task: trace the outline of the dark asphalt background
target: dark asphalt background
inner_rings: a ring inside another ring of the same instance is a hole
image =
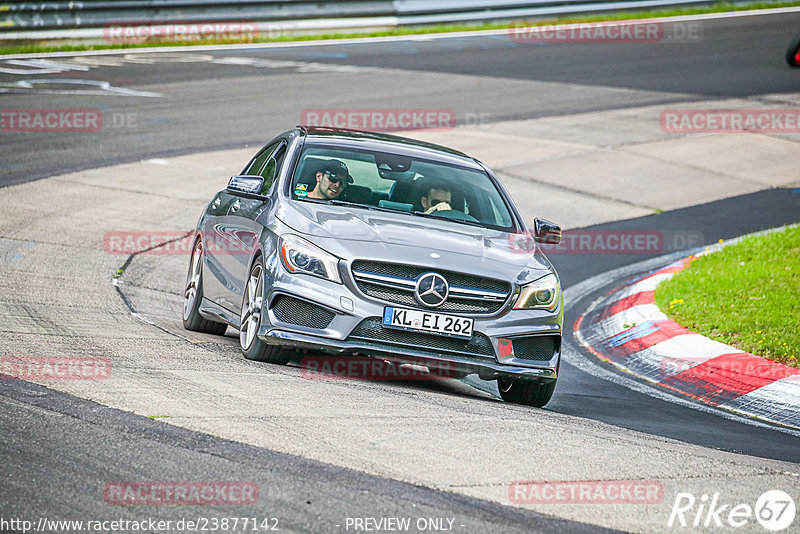
[[[123,67],[110,66],[32,77],[0,73],[0,95],[0,108],[53,108],[90,107],[102,109],[106,123],[111,125],[112,115],[135,114],[135,127],[105,127],[98,133],[0,133],[0,186],[71,171],[154,157],[245,146],[260,147],[277,132],[299,124],[302,110],[309,108],[425,107],[453,109],[462,124],[481,113],[491,121],[549,116],[644,105],[670,104],[721,97],[752,97],[800,90],[800,69],[791,69],[784,61],[785,48],[800,29],[800,13],[702,21],[702,39],[695,42],[534,44],[515,42],[505,35],[434,40],[211,52],[188,51],[181,56],[189,54],[316,63],[330,65],[400,69],[322,77],[296,73],[296,68],[255,68],[199,62],[126,63]],[[16,84],[27,78],[52,81],[35,85],[42,90],[87,90],[86,86],[65,85],[71,80],[95,80],[109,82],[115,87],[165,93],[163,98],[152,98],[58,94],[30,95]],[[528,89],[507,93],[517,81],[537,82]],[[24,68],[0,60],[0,67]],[[462,79],[448,75],[470,75]]]
[[[0,494],[0,517],[25,519],[37,523],[40,517],[52,520],[173,520],[207,518],[256,518],[260,526],[264,518],[276,518],[279,532],[347,532],[346,518],[412,517],[412,526],[418,518],[453,518],[453,531],[465,533],[492,532],[521,533],[525,532],[594,533],[614,531],[455,494],[412,485],[230,441],[168,425],[22,381],[3,379],[0,383],[0,456],[3,460]],[[107,504],[102,491],[108,482],[133,480],[177,481],[190,480],[253,482],[258,488],[258,503],[250,505],[185,506],[126,506]],[[251,521],[249,529],[227,530],[231,532],[257,531]]]
[[[199,62],[138,64],[32,77],[53,80],[50,87],[72,87],[57,84],[71,79],[102,80],[131,89],[164,92],[165,98],[131,98],[61,94],[18,94],[20,76],[0,73],[0,86],[13,91],[0,97],[0,108],[61,107],[101,107],[105,112],[136,113],[139,127],[107,130],[94,134],[0,134],[0,186],[42,178],[63,172],[148,158],[216,149],[260,145],[277,132],[298,123],[301,110],[310,107],[454,107],[461,119],[471,112],[486,113],[493,120],[558,115],[647,104],[665,104],[722,97],[751,97],[799,90],[800,72],[784,65],[783,50],[800,27],[800,13],[704,21],[702,41],[692,43],[535,45],[514,43],[503,36],[360,45],[343,45],[209,53],[216,57],[247,57],[399,69],[321,80],[292,68],[252,69]],[[203,472],[207,478],[257,480],[262,492],[257,516],[279,516],[286,531],[327,531],[346,516],[454,516],[473,531],[590,531],[588,527],[474,499],[439,492],[197,434],[104,407],[31,384],[0,380],[0,458],[0,507],[3,516],[109,517],[97,488],[109,480],[182,480]],[[701,445],[770,458],[800,462],[800,439],[665,402],[596,378],[565,363],[554,398],[547,409]],[[700,232],[707,243],[800,220],[800,194],[793,190],[776,189],[637,219],[593,227],[598,229],[681,230]],[[602,272],[646,258],[642,255],[560,255],[553,258],[566,287]],[[514,101],[496,96],[502,87],[516,80],[551,82]],[[463,86],[457,95],[438,86],[452,74],[486,78],[487,83]],[[156,512],[161,518],[198,515],[195,510],[163,509]],[[115,507],[120,517],[141,518],[146,512]],[[562,83],[577,84],[584,89],[565,93]],[[204,510],[205,515],[231,515],[232,510]],[[587,303],[606,288],[582,298]],[[415,72],[430,76],[418,82]],[[567,316],[567,329],[576,318]]]

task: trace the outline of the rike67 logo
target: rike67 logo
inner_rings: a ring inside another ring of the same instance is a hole
[[[796,508],[793,498],[782,490],[770,490],[762,494],[756,501],[754,506],[748,503],[738,503],[724,502],[718,492],[712,495],[704,494],[698,499],[692,493],[677,493],[667,524],[668,527],[692,528],[693,532],[700,528],[722,528],[727,531],[733,528],[739,528],[752,524],[754,519],[766,530],[776,532],[785,530],[794,523]]]

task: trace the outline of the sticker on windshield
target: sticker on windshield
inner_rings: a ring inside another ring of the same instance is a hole
[[[303,197],[307,196],[307,185],[301,183],[296,185],[295,190],[295,194],[298,196]]]

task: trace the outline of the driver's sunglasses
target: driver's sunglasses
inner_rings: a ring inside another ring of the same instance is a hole
[[[337,183],[341,185],[342,187],[346,187],[347,183],[344,177],[338,177],[335,173],[331,173],[326,171],[325,175],[327,175],[330,182]]]

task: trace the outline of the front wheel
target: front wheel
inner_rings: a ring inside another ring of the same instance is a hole
[[[240,320],[240,348],[245,358],[251,360],[279,364],[286,364],[290,359],[289,353],[282,347],[274,345],[268,345],[258,338],[257,334],[261,324],[264,288],[264,268],[263,261],[260,256],[253,264],[250,271],[244,292]]]
[[[556,384],[556,380],[545,382],[536,382],[532,381],[516,380],[509,378],[498,378],[498,387],[500,394],[504,401],[519,404],[536,407],[543,407],[551,400]]]

